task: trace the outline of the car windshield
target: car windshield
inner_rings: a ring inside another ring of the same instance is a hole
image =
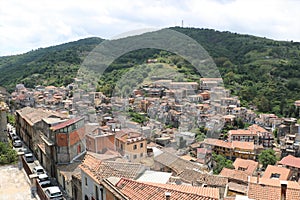
[[[47,177],[43,177],[38,179],[41,181],[45,181],[50,179]]]
[[[62,193],[60,192],[55,192],[57,193],[53,193],[52,192],[51,197],[58,197],[62,196]]]

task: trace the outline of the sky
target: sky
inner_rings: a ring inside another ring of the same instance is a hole
[[[130,31],[147,28],[163,28],[177,26],[181,26],[183,21],[183,27],[209,28],[222,31],[227,31],[253,35],[279,40],[290,41],[300,41],[300,1],[294,0],[172,0],[79,0],[0,0],[0,56],[19,54],[42,47],[46,47],[93,36],[109,39],[117,35]]]

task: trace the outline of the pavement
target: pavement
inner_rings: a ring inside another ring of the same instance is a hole
[[[17,164],[13,165],[10,165],[0,166],[0,200],[37,200],[37,198],[32,198],[31,195],[30,183],[29,180],[25,174],[24,170],[19,170]]]

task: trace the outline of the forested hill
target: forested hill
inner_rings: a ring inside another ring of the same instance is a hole
[[[92,38],[82,39],[77,41],[51,47],[34,50],[20,55],[0,57],[0,69],[1,73],[0,78],[0,85],[6,87],[10,91],[15,88],[16,83],[24,83],[28,87],[32,87],[39,84],[48,85],[55,85],[59,86],[71,83],[78,70],[81,63],[87,54],[97,45],[103,41],[102,39],[94,37]]]
[[[263,112],[272,112],[280,115],[294,117],[298,116],[297,112],[294,106],[294,100],[300,99],[300,43],[291,41],[277,41],[264,38],[227,32],[221,32],[213,30],[190,28],[180,28],[176,27],[173,29],[183,33],[191,37],[200,43],[209,53],[212,56],[220,71],[226,86],[232,90],[234,94],[239,96],[245,106],[253,105]]]
[[[213,58],[219,69],[224,80],[226,87],[232,90],[234,94],[238,95],[245,106],[252,106],[257,107],[259,111],[266,112],[273,112],[280,115],[287,116],[296,116],[297,113],[293,105],[294,100],[300,99],[300,43],[291,41],[276,41],[264,38],[227,32],[221,32],[209,29],[187,28],[174,27],[172,29],[183,33],[191,37],[200,43],[209,53]],[[50,85],[65,85],[71,82],[77,71],[80,64],[89,51],[90,51],[103,40],[98,38],[88,38],[74,42],[47,48],[40,49],[20,55],[5,57],[0,57],[0,68],[1,72],[0,81],[0,85],[7,87],[9,90],[13,89],[16,83],[23,83],[29,87],[39,84]],[[135,65],[143,63],[149,58],[158,58],[159,61],[169,64],[185,75],[188,80],[197,80],[196,73],[189,64],[180,58],[169,53],[156,50],[147,49],[133,52],[127,54],[113,63],[100,83],[99,89],[107,93],[114,87],[114,83],[130,68]]]

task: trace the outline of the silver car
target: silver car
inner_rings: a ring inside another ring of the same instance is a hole
[[[60,190],[58,186],[53,186],[49,187],[45,189],[45,193],[49,200],[50,199],[59,200],[63,200],[63,196],[61,191]]]

